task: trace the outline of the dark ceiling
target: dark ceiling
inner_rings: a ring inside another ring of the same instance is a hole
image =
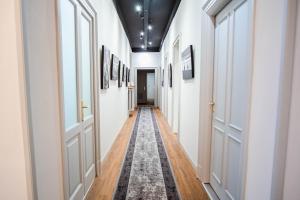
[[[133,52],[141,52],[145,51],[156,52],[160,51],[161,46],[164,39],[166,35],[172,20],[177,10],[181,0],[113,0],[116,8],[125,30],[131,46]],[[137,11],[137,6],[140,5],[141,11]],[[152,26],[152,30],[149,30],[148,24]],[[141,38],[141,32],[144,32],[144,34]]]

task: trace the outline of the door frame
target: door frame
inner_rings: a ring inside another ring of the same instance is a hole
[[[87,0],[77,0],[81,5],[84,9],[88,10],[92,17],[93,25],[92,37],[93,43],[92,51],[94,56],[92,60],[93,62],[93,100],[94,106],[93,106],[95,133],[94,157],[96,173],[96,176],[99,176],[101,172],[100,135],[100,126],[99,97],[98,92],[100,89],[98,82],[99,82],[99,73],[98,67],[99,61],[98,56],[99,50],[97,41],[98,41],[97,13],[92,4]],[[68,199],[68,181],[65,174],[66,170],[66,165],[65,160],[67,157],[65,150],[64,137],[65,130],[64,126],[65,122],[64,117],[64,110],[63,79],[62,72],[63,68],[62,61],[62,43],[60,23],[61,23],[60,8],[60,4],[62,0],[56,0],[57,25],[57,29],[58,63],[58,72],[59,100],[60,122],[60,130],[62,150],[63,176],[64,186],[63,190],[65,199]],[[89,192],[88,190],[86,194]],[[78,48],[78,46],[75,47]]]
[[[163,62],[164,66],[164,89],[163,87],[164,91],[164,111],[163,109],[164,114],[164,118],[165,118],[167,122],[168,120],[168,97],[169,85],[168,70],[168,66],[169,56],[168,51],[164,56],[164,64]]]
[[[208,0],[203,3],[202,10],[202,33],[201,40],[201,66],[203,66],[201,69],[200,92],[200,116],[199,125],[200,123],[198,149],[199,154],[198,157],[197,174],[204,184],[210,182],[211,143],[212,139],[212,115],[213,117],[212,107],[210,104],[213,100],[214,76],[214,58],[215,50],[214,52],[215,38],[215,21],[216,15],[232,0]],[[249,43],[248,69],[249,77],[247,98],[249,103],[246,114],[245,125],[242,149],[242,174],[241,172],[242,179],[241,196],[244,200],[245,192],[247,167],[249,132],[250,113],[251,105],[253,70],[253,52],[254,48],[253,44],[254,38],[254,32],[255,0],[248,0],[249,6]]]
[[[172,48],[172,61],[173,65],[172,70],[172,76],[174,77],[175,73],[174,74],[175,68],[175,46],[178,45],[178,62],[179,74],[177,74],[178,82],[179,83],[178,86],[177,90],[178,90],[178,127],[177,138],[179,142],[180,132],[180,121],[181,97],[181,78],[182,80],[181,71],[182,73],[181,68],[181,34],[178,34],[176,38],[173,43]],[[171,125],[173,133],[174,131],[174,127],[173,127],[175,111],[174,108],[174,98],[175,100],[174,90],[172,92],[172,123]],[[174,79],[173,77],[173,88],[171,89],[174,89]]]
[[[155,72],[155,96],[154,107],[158,107],[158,95],[159,97],[158,91],[159,93],[158,88],[158,83],[159,85],[158,80],[159,82],[158,77],[158,75],[159,67],[135,67],[134,70],[134,86],[135,102],[134,104],[136,108],[138,106],[137,99],[137,71],[140,70],[154,70]]]

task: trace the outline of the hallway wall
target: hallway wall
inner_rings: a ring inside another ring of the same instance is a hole
[[[105,157],[115,139],[122,127],[124,123],[128,117],[128,94],[127,89],[124,82],[122,88],[118,88],[118,81],[110,81],[109,85],[109,89],[100,91],[100,136],[101,160],[105,159]],[[105,45],[110,51],[112,55],[112,53],[119,57],[123,64],[129,67],[131,66],[130,57],[131,50],[129,42],[122,25],[113,3],[113,1],[101,0],[90,0],[96,11],[98,16],[98,46],[99,52],[102,45]]]
[[[188,80],[183,80],[181,73],[180,76],[181,83],[180,106],[180,125],[179,136],[180,142],[195,167],[197,166],[198,152],[198,143],[199,121],[199,95],[200,90],[199,86],[200,82],[200,59],[201,31],[199,11],[201,8],[201,1],[197,0],[182,0],[180,5],[171,25],[162,47],[162,67],[168,66],[168,64],[172,62],[173,50],[173,44],[179,35],[179,45],[180,57],[182,51],[190,45],[193,45],[194,52],[195,74],[195,78]],[[168,93],[168,122],[171,124],[172,106],[172,88],[169,87],[168,78],[168,69],[165,69],[165,87],[162,88],[163,92]],[[164,60],[165,56],[167,56],[169,61],[165,66]],[[164,113],[165,117],[167,113]]]
[[[33,191],[32,184],[29,142],[29,135],[27,120],[28,120],[27,116],[25,88],[25,76],[22,38],[21,5],[21,1],[17,0],[13,1],[2,1],[0,8],[0,44],[0,87],[1,95],[0,102],[2,106],[0,118],[0,131],[1,135],[0,146],[0,156],[1,160],[0,171],[0,189],[0,199],[14,199],[33,200]]]
[[[157,103],[156,101],[157,106],[161,108],[161,100],[160,96],[162,95],[161,92],[161,90],[159,90],[160,86],[161,78],[160,72],[161,66],[161,52],[141,52],[137,53],[131,53],[131,64],[132,68],[131,73],[131,82],[134,82],[135,84],[135,72],[136,68],[158,68],[157,73],[157,79],[155,84],[159,85],[158,86],[157,91]],[[136,101],[137,97],[137,94],[135,94],[135,100],[133,101]],[[137,102],[135,102],[135,106],[136,104],[137,106]]]

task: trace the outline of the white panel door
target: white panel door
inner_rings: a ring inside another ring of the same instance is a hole
[[[241,175],[242,165],[244,130],[245,126],[248,97],[249,70],[248,69],[249,42],[248,38],[249,32],[249,21],[248,2],[243,0],[234,0],[219,13],[216,18],[215,41],[215,54],[214,77],[214,101],[215,103],[213,116],[212,143],[211,175],[210,180],[212,186],[220,199],[241,199],[241,189],[242,179]]]
[[[80,3],[76,0],[60,0],[60,21],[61,43],[62,73],[64,120],[64,149],[65,153],[64,160],[64,169],[66,196],[67,199],[82,200],[87,192],[93,181],[95,176],[95,146],[94,115],[93,110],[94,106],[93,97],[93,66],[92,35],[93,27],[92,18]]]
[[[92,49],[93,41],[93,25],[92,16],[89,15],[88,11],[81,7],[80,8],[80,13],[79,17],[80,25],[80,38],[79,36],[80,44],[80,73],[81,77],[80,81],[81,97],[81,102],[82,138],[83,144],[82,146],[84,163],[83,165],[84,177],[85,193],[87,193],[92,184],[94,180],[95,174],[95,141],[94,116],[93,109],[94,111],[93,96],[93,47]]]

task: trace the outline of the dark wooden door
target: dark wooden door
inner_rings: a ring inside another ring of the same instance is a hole
[[[137,73],[137,89],[138,93],[137,94],[138,104],[147,104],[147,72],[144,70],[138,70]]]

